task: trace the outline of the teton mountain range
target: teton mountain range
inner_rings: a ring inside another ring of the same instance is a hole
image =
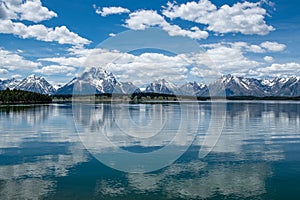
[[[183,85],[178,86],[164,79],[157,80],[147,86],[143,92],[131,82],[119,82],[112,73],[100,68],[91,68],[80,76],[74,78],[69,82],[60,88],[56,89],[46,80],[42,77],[31,75],[22,80],[10,79],[4,80],[0,80],[0,90],[8,89],[17,89],[45,94],[56,95],[73,94],[74,90],[74,86],[80,85],[82,93],[80,94],[93,94],[112,93],[129,94],[141,92],[154,93],[171,94],[193,96],[208,96],[211,94],[218,95],[226,93],[226,96],[255,96],[259,97],[270,96],[284,96],[291,97],[300,96],[300,77],[293,76],[291,77],[277,77],[271,80],[265,79],[248,78],[230,75],[224,75],[208,85],[202,83],[192,82],[188,82]]]

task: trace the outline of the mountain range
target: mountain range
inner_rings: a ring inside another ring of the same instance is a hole
[[[12,89],[16,89],[21,90],[34,92],[44,94],[54,94],[56,91],[54,87],[47,81],[46,82],[45,78],[37,76],[33,74],[34,75],[31,75],[22,80],[13,79],[1,80],[0,81],[0,90],[3,90],[7,88]]]
[[[259,97],[270,96],[292,96],[290,97],[300,96],[300,77],[293,76],[285,78],[281,77],[277,77],[273,79],[260,79],[229,75],[224,75],[208,85],[202,83],[192,82],[188,82],[180,86],[178,86],[164,79],[157,80],[147,86],[143,92],[131,82],[119,82],[114,75],[101,68],[91,68],[80,76],[74,78],[69,82],[56,90],[45,78],[34,75],[31,75],[22,80],[12,79],[0,80],[0,90],[8,89],[17,89],[45,94],[55,95],[76,94],[110,94],[114,93],[123,94],[129,94],[142,92],[149,93],[155,93],[198,96],[217,96],[226,94],[226,96],[255,96]]]

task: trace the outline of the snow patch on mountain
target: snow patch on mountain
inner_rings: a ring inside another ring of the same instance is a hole
[[[149,93],[154,93],[171,94],[178,94],[179,92],[179,88],[174,84],[164,79],[160,79],[155,81],[154,82],[149,84],[146,88],[144,92]]]
[[[59,89],[57,90],[56,94],[75,94],[73,93],[80,94],[104,94],[108,93],[111,94],[113,93],[128,94],[132,93],[136,91],[139,92],[139,89],[131,83],[126,83],[118,82],[113,74],[106,71],[105,69],[93,67],[83,73],[81,76],[73,78],[71,81]]]
[[[33,74],[24,79],[13,88],[26,91],[29,91],[44,94],[52,94],[56,92],[55,88],[47,81],[42,77],[37,76]]]

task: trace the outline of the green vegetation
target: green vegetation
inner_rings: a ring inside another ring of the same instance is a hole
[[[178,101],[178,98],[173,94],[169,94],[151,93],[133,93],[131,96],[131,101],[136,102],[154,101]]]
[[[110,101],[115,102],[119,102],[123,101],[135,103],[152,102],[169,102],[174,101],[172,102],[185,101],[207,101],[212,99],[217,100],[225,100],[223,99],[232,100],[300,100],[300,96],[296,97],[276,96],[257,97],[255,96],[238,96],[218,97],[212,97],[190,96],[184,96],[171,94],[151,93],[147,93],[141,92],[143,93],[134,93],[130,95],[122,94],[107,94],[85,95],[75,95],[72,100],[72,95],[56,95],[52,96],[54,102],[64,102],[79,101],[86,102],[90,101],[101,102],[105,102]]]
[[[52,98],[48,95],[41,94],[27,91],[18,90],[14,89],[14,90],[7,89],[5,90],[0,91],[0,104],[12,104],[27,103],[31,104],[40,103],[48,103],[52,102]]]

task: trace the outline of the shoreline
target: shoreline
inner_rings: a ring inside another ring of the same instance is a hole
[[[2,95],[2,99],[0,99],[0,106],[11,105],[38,105],[42,104],[63,103],[92,103],[130,103],[134,104],[145,103],[176,103],[209,102],[234,102],[239,101],[243,102],[248,101],[248,102],[271,101],[293,101],[295,102],[300,101],[300,96],[265,96],[261,97],[255,96],[230,96],[226,97],[220,96],[215,96],[211,97],[207,96],[189,96],[169,94],[151,93],[144,93],[122,94],[99,94],[91,95],[87,94],[83,95],[44,95],[37,93],[28,92],[20,91],[14,90],[16,91],[4,91]],[[19,95],[24,95],[21,99]],[[14,94],[14,98],[10,97]],[[5,92],[8,95],[3,95]]]

